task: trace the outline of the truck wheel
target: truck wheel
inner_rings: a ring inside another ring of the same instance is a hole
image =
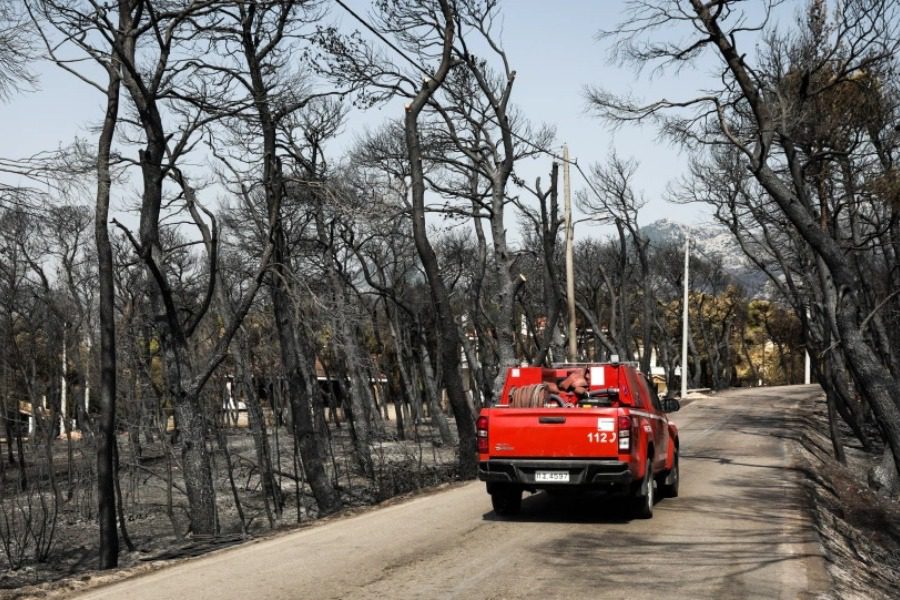
[[[520,513],[522,498],[522,489],[514,486],[506,486],[498,487],[491,492],[492,507],[498,516],[511,516]]]
[[[649,519],[653,517],[654,493],[655,482],[652,471],[652,462],[649,458],[646,463],[644,479],[634,492],[633,502],[634,516],[641,519]]]
[[[676,449],[673,459],[673,467],[658,483],[658,490],[661,497],[672,498],[678,497],[679,493],[679,482],[680,478],[679,467],[679,455]]]

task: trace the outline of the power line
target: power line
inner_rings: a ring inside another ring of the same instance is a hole
[[[410,57],[378,31],[357,13],[349,7],[341,0],[335,0],[336,3],[346,11],[367,29],[427,77],[431,78],[432,74],[427,71],[417,62]],[[570,160],[563,157],[556,153],[541,147],[520,135],[514,131],[510,130],[511,135],[522,142],[530,146],[539,152],[549,156],[560,162],[569,164],[574,166],[586,184],[598,198],[602,197],[586,175],[581,167],[576,160]]]
[[[433,75],[427,71],[418,63],[411,58],[383,35],[358,14],[350,8],[341,0],[335,0],[337,4],[345,10],[372,33],[378,37],[383,42],[429,78],[432,78]]]
[[[514,131],[510,130],[511,135],[522,142],[530,146],[539,152],[547,155],[563,163],[566,163],[574,166],[585,182],[598,198],[603,198],[597,190],[586,175],[577,161],[577,159],[573,160],[564,157],[547,149],[543,148],[531,141],[525,138]]]

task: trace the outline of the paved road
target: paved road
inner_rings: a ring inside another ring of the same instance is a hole
[[[525,498],[521,517],[504,521],[495,517],[482,483],[471,483],[386,508],[194,560],[85,594],[81,598],[143,600],[167,599],[426,598],[719,598],[813,598],[829,588],[818,543],[803,512],[796,471],[791,467],[792,406],[815,392],[810,386],[735,391],[694,401],[675,416],[682,432],[682,497],[659,501],[652,521],[630,520],[622,504],[599,497],[551,498],[542,493]]]

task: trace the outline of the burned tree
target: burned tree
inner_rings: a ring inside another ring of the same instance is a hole
[[[679,101],[666,100],[640,105],[602,89],[591,89],[588,97],[600,115],[613,122],[655,120],[671,138],[708,155],[727,147],[764,194],[754,202],[765,202],[782,215],[792,234],[814,256],[814,279],[807,284],[834,290],[830,323],[855,385],[875,413],[890,451],[886,454],[895,489],[900,460],[900,407],[893,392],[898,381],[896,353],[879,322],[884,307],[896,302],[898,296],[878,291],[860,268],[862,253],[848,250],[866,246],[859,234],[862,214],[890,207],[891,185],[863,195],[857,173],[863,155],[878,156],[879,175],[889,179],[896,147],[893,133],[885,130],[883,115],[894,104],[880,83],[892,68],[900,45],[898,6],[893,0],[861,0],[842,4],[829,21],[824,3],[815,1],[795,32],[768,35],[756,62],[742,50],[740,32],[763,31],[774,4],[755,25],[736,2],[691,0],[682,6],[666,2],[633,3],[632,22],[609,34],[619,39],[620,56],[639,65],[654,64],[663,69],[678,68],[702,56],[712,57],[719,68],[721,89]],[[674,30],[684,26],[691,32],[688,40],[677,44],[648,35],[658,30]],[[848,210],[833,211],[832,199],[851,199]],[[842,192],[834,198],[824,176]],[[873,266],[882,273],[881,257],[877,255]],[[814,312],[828,316],[827,303]],[[895,261],[893,251],[885,256],[889,265]],[[829,130],[816,128],[832,119]]]

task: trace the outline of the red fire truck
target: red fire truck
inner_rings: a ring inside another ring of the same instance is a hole
[[[654,385],[632,364],[613,362],[589,364],[568,364],[551,367],[517,367],[508,369],[504,387],[498,405],[482,410],[477,421],[479,462],[478,475],[485,483],[497,515],[511,515],[519,512],[524,491],[578,489],[597,489],[629,494],[637,518],[651,518],[656,495],[677,497],[679,484],[678,429],[666,414],[679,409],[678,401],[670,398],[660,399]]]

